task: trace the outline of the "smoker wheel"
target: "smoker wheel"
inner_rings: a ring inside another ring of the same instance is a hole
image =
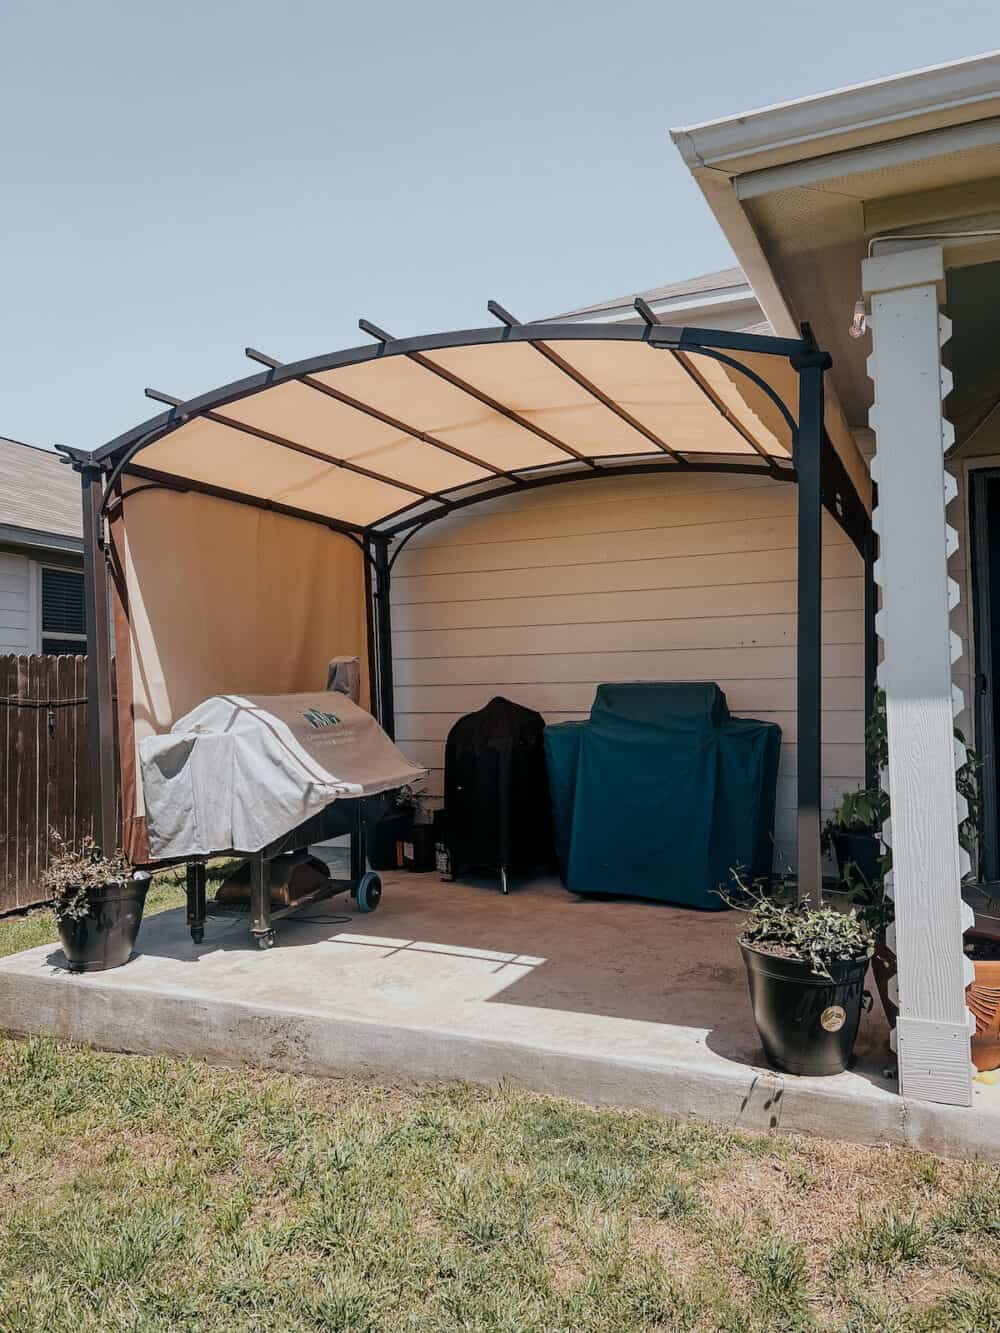
[[[368,913],[376,910],[380,902],[382,891],[381,879],[377,874],[371,871],[366,871],[360,878],[356,892],[356,899],[359,912]]]

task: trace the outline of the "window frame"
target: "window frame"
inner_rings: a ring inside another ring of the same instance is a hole
[[[83,568],[72,564],[48,559],[35,562],[35,576],[32,582],[32,596],[33,602],[31,619],[34,626],[34,651],[41,655],[46,655],[44,645],[46,638],[51,638],[79,644],[79,655],[87,655],[86,610],[84,604],[84,633],[76,633],[65,631],[45,633],[44,624],[44,605],[43,590],[45,569],[64,574],[72,574],[78,576],[82,584],[84,577]]]

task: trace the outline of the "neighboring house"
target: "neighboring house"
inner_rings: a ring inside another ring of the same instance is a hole
[[[959,888],[971,860],[959,846],[955,824],[967,812],[955,789],[955,769],[966,753],[953,739],[953,715],[984,756],[984,877],[1000,878],[1000,683],[995,679],[1000,637],[1000,380],[995,348],[1000,327],[1000,53],[993,53],[675,131],[672,135],[778,335],[792,334],[805,319],[834,360],[827,384],[865,453],[873,430],[876,501],[879,681],[886,692],[892,820],[884,831],[891,848],[900,1016],[896,1032],[903,1095],[968,1106],[972,1100],[965,987],[972,977],[961,937],[974,921]]]
[[[596,321],[605,322],[638,322],[634,299],[642,297],[662,323],[767,333],[771,331],[751,286],[741,268],[732,267],[723,270],[644,291],[640,291],[554,316],[560,322]]]
[[[83,583],[82,528],[79,479],[56,453],[0,437],[0,654],[82,653],[86,651]]]

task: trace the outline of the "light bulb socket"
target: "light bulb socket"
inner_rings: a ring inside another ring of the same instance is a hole
[[[868,327],[866,306],[864,299],[860,298],[855,304],[852,322],[848,331],[850,336],[855,339],[863,337]]]

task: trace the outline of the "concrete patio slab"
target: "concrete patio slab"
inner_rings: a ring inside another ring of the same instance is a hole
[[[853,1141],[910,1144],[945,1154],[1000,1157],[1000,1086],[976,1085],[972,1110],[902,1100],[885,1071],[892,1061],[880,1010],[864,1019],[855,1068],[834,1078],[798,1078],[766,1068],[750,1013],[733,917],[620,900],[577,900],[553,881],[533,881],[502,897],[492,881],[444,884],[434,875],[388,875],[380,911],[363,917],[344,896],[279,922],[275,949],[259,952],[249,939],[245,920],[209,918],[203,945],[191,943],[182,911],[167,912],[144,922],[134,959],[124,968],[83,977],[68,974],[59,949],[47,945],[0,961],[0,1028],[19,1033],[50,1033],[110,1049],[187,1056],[327,1075],[361,1070],[378,1076],[511,1082],[590,1103],[622,1105],[698,1117],[748,1128],[805,1131]]]

